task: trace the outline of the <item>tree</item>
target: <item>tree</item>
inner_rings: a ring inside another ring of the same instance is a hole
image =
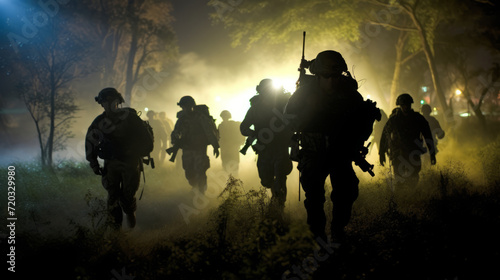
[[[18,56],[14,58],[16,69],[23,77],[18,87],[21,96],[34,122],[38,137],[41,153],[41,162],[44,167],[51,167],[53,163],[53,152],[65,149],[65,143],[72,135],[70,128],[78,108],[75,103],[70,82],[88,73],[87,67],[81,63],[86,56],[87,47],[82,39],[78,37],[76,32],[72,32],[70,20],[61,15],[52,19],[43,29],[39,29],[37,35],[19,48]]]
[[[102,83],[107,86],[113,85],[118,88],[123,88],[126,101],[130,104],[132,100],[133,91],[137,89],[136,84],[145,73],[145,69],[153,69],[158,72],[163,71],[167,63],[177,55],[176,37],[171,25],[173,18],[171,14],[173,8],[169,3],[159,0],[136,0],[122,1],[116,0],[112,1],[88,0],[78,6],[77,11],[86,10],[86,15],[91,17],[98,23],[91,29],[91,34],[97,34],[102,52]]]

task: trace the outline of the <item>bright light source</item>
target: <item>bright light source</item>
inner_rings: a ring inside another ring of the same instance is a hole
[[[295,91],[296,87],[296,77],[274,77],[272,78],[271,78],[273,82],[273,86],[275,89],[279,89],[284,88],[286,92],[288,92],[292,93]]]
[[[220,96],[216,96],[215,99],[216,102],[220,102],[221,101],[221,97]]]
[[[460,117],[470,117],[471,114],[467,112],[463,113],[462,114],[461,112]]]
[[[462,94],[462,91],[458,89],[455,91],[456,96],[457,95],[458,96]]]
[[[145,107],[144,111],[147,112],[149,111],[149,108],[147,107]]]
[[[371,98],[371,95],[369,93],[366,98],[369,99]]]
[[[425,100],[421,99],[423,100],[420,100],[420,104],[422,105],[425,104]]]
[[[427,92],[428,91],[428,87],[424,86],[421,88],[423,92]]]

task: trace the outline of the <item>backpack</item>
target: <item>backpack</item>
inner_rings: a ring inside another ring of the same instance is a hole
[[[133,116],[130,121],[133,127],[132,129],[134,134],[132,136],[131,134],[135,152],[136,150],[139,157],[149,157],[151,152],[153,151],[154,145],[154,136],[153,129],[149,123],[149,121],[145,121],[140,118],[141,112],[137,113],[134,109],[130,108],[129,109]]]
[[[218,147],[218,142],[220,138],[219,132],[215,123],[215,119],[210,115],[209,111],[209,107],[205,105],[195,105],[194,110],[197,114],[197,118],[199,121],[202,127],[207,139],[207,145],[217,145]]]

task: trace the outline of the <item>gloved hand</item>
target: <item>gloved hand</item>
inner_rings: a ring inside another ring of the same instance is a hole
[[[380,154],[379,157],[380,165],[383,166],[384,166],[386,160],[385,155],[386,154]]]
[[[213,152],[216,158],[218,158],[219,154],[219,148],[218,147],[214,147],[214,151]]]

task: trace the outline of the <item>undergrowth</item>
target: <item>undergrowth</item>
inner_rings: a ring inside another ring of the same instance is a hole
[[[446,159],[437,166],[423,169],[417,188],[392,188],[388,177],[383,174],[371,180],[360,182],[360,195],[354,206],[352,219],[347,228],[347,248],[319,257],[315,253],[319,249],[301,216],[303,205],[287,206],[283,220],[272,218],[269,211],[269,195],[266,189],[247,186],[240,180],[230,177],[219,195],[210,206],[202,209],[203,214],[188,225],[180,219],[159,228],[110,231],[106,224],[106,193],[99,180],[85,164],[72,162],[59,163],[52,173],[44,173],[33,163],[16,163],[16,211],[18,218],[16,234],[17,264],[20,274],[33,272],[56,279],[161,279],[418,279],[495,279],[499,274],[495,269],[500,260],[500,211],[499,207],[500,189],[498,166],[500,148],[498,139],[479,149],[477,162],[484,170],[484,181],[470,176],[466,165],[460,160]],[[148,203],[161,202],[163,197],[154,198],[179,178],[165,182],[153,172],[149,172],[148,183],[146,187],[146,201],[138,207],[149,208]],[[1,212],[6,213],[6,206],[2,203]]]

